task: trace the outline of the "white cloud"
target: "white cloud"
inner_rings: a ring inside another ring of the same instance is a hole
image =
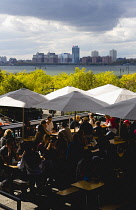
[[[77,27],[73,26],[67,25],[59,21],[47,20],[39,19],[35,17],[22,16],[0,15],[0,44],[1,46],[0,51],[0,55],[5,55],[9,58],[11,57],[15,57],[18,59],[31,59],[33,54],[37,52],[43,52],[45,53],[50,52],[54,52],[57,54],[64,52],[71,52],[72,45],[79,45],[81,52],[81,56],[87,56],[91,55],[91,50],[98,50],[101,56],[108,55],[110,49],[117,49],[119,57],[136,57],[135,49],[136,47],[135,37],[136,31],[136,18],[120,18],[117,25],[111,30],[103,32],[89,32],[77,30]]]

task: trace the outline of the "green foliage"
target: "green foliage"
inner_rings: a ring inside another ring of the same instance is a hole
[[[113,72],[109,71],[105,72],[104,72],[97,74],[95,74],[95,80],[96,84],[95,82],[95,87],[103,86],[104,85],[108,84],[112,84],[116,86],[119,86],[119,80],[118,76],[116,76]]]
[[[27,73],[24,71],[16,74],[17,79],[25,85],[25,87],[33,91],[37,92],[41,94],[45,94],[49,89],[51,81],[52,83],[52,78],[49,74],[48,76],[45,71],[38,69],[40,70],[36,70],[29,73]]]
[[[83,68],[81,69],[77,67],[75,68],[75,72],[74,74],[70,74],[70,80],[71,86],[73,86],[83,90],[87,90],[93,88],[95,84],[95,76],[91,70],[86,72],[86,68]]]
[[[128,89],[134,92],[136,92],[136,73],[132,74],[123,75],[120,80],[121,87],[124,88]]]
[[[5,93],[19,89],[26,86],[22,85],[24,84],[22,83],[17,79],[15,75],[11,74],[3,74],[3,78],[1,82],[0,83],[0,95],[5,94]]]
[[[0,95],[5,94],[5,93],[19,89],[23,87],[27,88],[31,90],[42,94],[46,94],[53,91],[54,90],[62,88],[66,86],[72,86],[80,89],[87,90],[100,86],[108,84],[112,84],[116,86],[126,88],[132,91],[136,92],[136,73],[124,75],[120,78],[113,73],[115,72],[106,71],[108,72],[103,72],[98,74],[94,74],[91,70],[87,71],[86,70],[85,68],[80,69],[79,67],[75,67],[75,72],[68,75],[66,72],[56,75],[52,76],[46,74],[46,71],[40,69],[27,73],[25,70],[18,73],[13,74],[6,71],[4,71],[0,70]]]

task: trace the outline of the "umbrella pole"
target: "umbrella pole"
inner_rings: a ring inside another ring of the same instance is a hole
[[[23,124],[22,127],[22,137],[24,140],[24,108],[23,106],[22,119]]]
[[[69,129],[70,127],[70,113],[69,115]]]
[[[75,117],[74,124],[74,133],[76,130],[76,110],[75,112],[75,116],[74,119]]]
[[[119,125],[119,135],[120,137],[121,129],[121,120],[120,118]]]

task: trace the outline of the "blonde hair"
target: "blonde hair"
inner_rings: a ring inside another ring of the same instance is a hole
[[[80,120],[80,116],[78,115],[76,115],[76,117],[75,115],[73,119],[77,121],[78,120]]]
[[[7,129],[6,131],[5,129],[4,136],[10,136],[12,134],[12,130],[11,129]]]
[[[88,117],[84,117],[83,120],[84,121],[89,121],[89,118]]]

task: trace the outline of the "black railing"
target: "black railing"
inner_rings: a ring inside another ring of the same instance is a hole
[[[0,194],[8,198],[17,202],[17,210],[21,210],[21,199],[17,197],[12,195],[0,190]],[[6,210],[15,210],[7,206],[0,203],[0,207]]]

